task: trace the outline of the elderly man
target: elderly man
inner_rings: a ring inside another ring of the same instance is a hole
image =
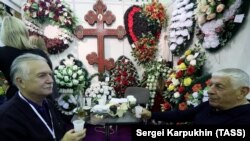
[[[6,141],[18,141],[22,140],[39,141],[77,141],[82,140],[85,136],[86,131],[85,129],[79,132],[76,132],[72,129],[68,131],[64,130],[64,126],[53,105],[46,97],[52,94],[53,82],[52,75],[52,71],[48,65],[46,59],[38,55],[30,54],[25,54],[16,58],[12,64],[11,69],[11,78],[13,82],[17,87],[19,91],[13,98],[4,104],[0,108],[0,136],[1,140]]]
[[[245,98],[249,92],[249,75],[245,72],[239,69],[233,68],[229,68],[227,69],[223,69],[216,72],[212,74],[211,83],[208,92],[209,99],[208,102],[203,103],[196,107],[183,111],[178,111],[178,110],[166,112],[153,113],[145,109],[143,111],[141,114],[142,117],[147,119],[149,118],[157,120],[165,121],[170,122],[183,122],[187,121],[192,122],[197,125],[208,125],[212,124],[216,125],[222,125],[226,124],[235,125],[250,125],[250,106],[249,101]]]

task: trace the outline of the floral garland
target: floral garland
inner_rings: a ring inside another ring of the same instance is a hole
[[[166,100],[170,103],[172,108],[175,108],[180,110],[184,110],[188,107],[186,102],[187,96],[186,94],[190,88],[193,82],[201,75],[200,72],[205,62],[206,58],[205,53],[200,46],[195,46],[195,47],[187,50],[180,58],[178,62],[176,67],[174,67],[174,69],[168,71],[167,78],[168,78],[165,85],[168,88],[165,92],[165,96]]]
[[[161,77],[166,78],[169,68],[166,64],[161,58],[159,61],[152,61],[148,63],[145,67],[144,78],[146,79],[142,80],[142,84],[143,86],[145,82],[146,84],[146,88],[149,89],[150,93],[150,99],[149,106],[152,107],[155,105],[153,104],[158,104],[160,103],[155,103],[155,98],[157,87],[157,82],[159,77]]]
[[[75,17],[71,14],[73,13],[71,9],[70,9],[68,5],[60,0],[39,0],[38,2],[34,0],[28,0],[24,5],[23,9],[24,13],[24,17],[35,21],[39,23],[43,23],[48,22],[54,25],[58,25],[60,27],[68,30],[72,32],[76,25],[76,17]]]
[[[162,26],[164,26],[166,22],[166,15],[165,10],[162,4],[154,1],[154,2],[147,4],[145,4],[141,7],[137,6],[133,6],[129,8],[126,12],[124,16],[125,28],[128,34],[128,40],[132,47],[132,57],[133,55],[138,63],[139,64],[144,64],[148,62],[148,61],[152,61],[155,57],[155,54],[157,50],[157,45],[160,35]]]
[[[108,83],[106,82],[102,82],[98,81],[98,82],[93,84],[87,89],[85,93],[85,97],[89,97],[93,99],[90,100],[95,103],[98,103],[98,100],[102,98],[103,95],[106,99],[106,100],[110,100],[113,97],[115,97],[115,92],[113,88],[113,87],[108,86]]]
[[[180,55],[184,52],[188,45],[188,41],[190,41],[194,28],[193,24],[194,22],[194,16],[195,1],[193,0],[177,0],[176,2],[177,8],[176,6],[176,10],[173,11],[171,21],[169,32],[169,45],[171,52],[175,55]]]
[[[63,59],[60,63],[60,65],[55,68],[54,72],[55,76],[55,80],[60,89],[59,91],[60,95],[57,101],[58,102],[59,110],[64,114],[69,115],[73,115],[74,111],[78,105],[78,100],[81,96],[79,94],[87,88],[90,84],[88,77],[88,72],[83,67],[83,66],[82,62],[76,59],[75,59],[73,55],[69,55],[68,54],[67,59]]]
[[[235,21],[236,16],[240,16],[241,15],[237,15],[242,13],[244,9],[242,8],[244,4],[242,0],[211,0],[198,0],[197,19],[198,24],[197,31],[197,36],[202,45],[205,49],[214,50],[221,47],[225,46],[229,39],[231,39],[234,34],[234,33],[239,26],[240,25],[236,23],[240,23],[243,21]]]
[[[110,79],[109,84],[114,88],[117,97],[124,97],[124,94],[127,87],[134,86],[138,86],[139,82],[138,83],[139,78],[138,73],[132,62],[125,56],[120,56],[116,62],[115,64],[115,68],[112,69],[110,73]]]

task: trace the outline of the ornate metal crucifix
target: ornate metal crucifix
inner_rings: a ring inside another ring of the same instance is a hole
[[[85,35],[86,36],[97,36],[98,48],[98,55],[94,52],[93,52],[86,57],[89,63],[89,64],[93,65],[94,64],[98,64],[98,72],[102,74],[105,70],[105,67],[108,71],[114,67],[114,61],[111,57],[109,60],[105,59],[104,52],[104,37],[107,36],[117,36],[118,39],[122,39],[125,36],[126,32],[123,26],[118,26],[117,29],[104,29],[104,21],[107,25],[111,25],[115,20],[115,17],[110,10],[106,11],[107,7],[103,4],[102,0],[97,0],[97,3],[92,8],[96,11],[91,10],[84,16],[85,20],[91,25],[95,25],[93,24],[97,22],[97,28],[93,29],[84,29],[82,25],[77,26],[74,33],[78,39],[83,39]]]

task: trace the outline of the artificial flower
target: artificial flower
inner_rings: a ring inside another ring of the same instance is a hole
[[[145,71],[143,75],[145,81],[142,81],[142,83],[146,83],[146,88],[149,89],[150,93],[150,99],[149,106],[154,108],[155,104],[161,104],[156,102],[159,102],[154,100],[159,100],[155,98],[156,94],[159,77],[163,77],[164,80],[165,78],[169,69],[168,65],[167,65],[166,61],[161,58],[160,57],[157,61],[153,61],[149,62],[145,65]]]
[[[111,71],[110,79],[109,83],[111,87],[113,87],[116,93],[117,97],[123,97],[126,89],[128,87],[134,86],[138,86],[139,84],[138,79],[139,77],[135,67],[132,62],[127,57],[123,56],[122,56],[120,57],[119,57],[115,64],[115,66]]]
[[[225,45],[228,40],[232,38],[233,34],[232,32],[241,24],[236,24],[234,21],[234,17],[241,11],[240,15],[241,14],[247,11],[243,8],[244,2],[245,1],[239,0],[216,0],[212,1],[208,0],[199,0],[197,1],[198,5],[198,9],[196,14],[197,24],[198,22],[197,30],[197,34],[196,34],[199,40],[203,47],[209,50],[214,50]]]
[[[188,44],[187,44],[190,39],[190,37],[193,32],[194,19],[193,14],[194,16],[195,1],[189,0],[176,0],[176,9],[173,11],[171,21],[169,33],[169,45],[170,49],[173,54],[173,55],[180,56],[186,49]]]
[[[116,96],[113,87],[110,87],[107,82],[103,82],[99,81],[96,83],[91,84],[91,86],[87,89],[85,93],[85,97],[90,97],[91,99],[91,101],[95,102],[93,103],[97,103],[100,101],[98,100],[102,98],[103,97],[107,99],[105,100],[110,100],[111,98]]]
[[[74,56],[70,54],[71,55],[68,55],[66,59],[61,60],[60,65],[55,68],[54,72],[55,80],[59,88],[59,91],[60,95],[57,101],[59,110],[64,114],[68,115],[72,115],[77,108],[79,101],[80,98],[81,100],[82,94],[90,84],[88,76],[88,72],[83,67],[83,65],[81,61],[74,58]]]
[[[55,68],[54,72],[55,76],[56,83],[58,84],[59,88],[64,88],[77,89],[79,85],[80,86],[84,89],[89,85],[88,74],[88,72],[82,67],[82,63],[78,60],[73,57],[72,55],[68,55],[68,58],[61,61],[61,64]]]
[[[200,72],[203,65],[204,65],[206,58],[205,53],[200,46],[196,45],[196,46],[185,51],[185,52],[180,58],[177,63],[178,65],[174,67],[171,71],[168,71],[167,78],[165,85],[167,88],[165,92],[164,93],[165,100],[169,102],[172,106],[173,109],[182,109],[182,110],[186,109],[185,103],[187,103],[188,95],[188,90],[190,90],[193,84],[201,74]]]
[[[73,11],[70,9],[68,5],[60,0],[53,1],[49,0],[33,1],[28,0],[24,5],[23,8],[24,13],[24,17],[28,19],[29,20],[33,20],[39,23],[44,23],[48,22],[52,24],[58,25],[60,27],[68,30],[72,32],[75,27],[76,23],[76,18],[72,15]]]

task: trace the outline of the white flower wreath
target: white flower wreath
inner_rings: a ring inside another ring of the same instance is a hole
[[[193,30],[194,17],[194,13],[193,11],[195,6],[195,2],[192,1],[194,0],[177,0],[176,3],[176,9],[173,11],[171,21],[169,32],[169,45],[170,49],[174,55],[181,55],[181,51],[186,47],[187,41],[191,39],[190,34],[192,34]]]
[[[60,89],[59,92],[61,94],[57,101],[58,102],[59,110],[64,114],[68,115],[72,115],[77,107],[79,103],[78,99],[81,98],[80,92],[85,90],[89,85],[88,72],[83,68],[82,64],[79,60],[75,59],[73,55],[68,55],[68,58],[61,61],[60,65],[56,67],[54,71],[55,75],[55,79]]]

